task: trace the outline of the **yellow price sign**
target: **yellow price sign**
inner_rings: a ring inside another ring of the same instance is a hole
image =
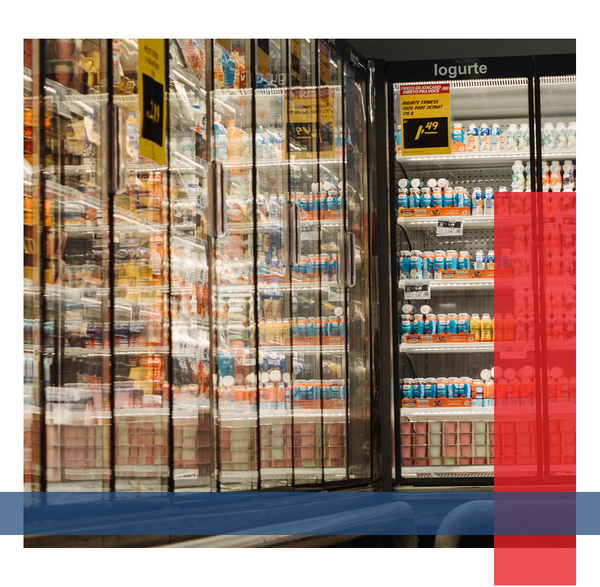
[[[402,139],[402,155],[418,155],[451,154],[451,144],[450,123],[451,119],[450,100],[450,87],[448,83],[441,83],[437,84],[415,84],[400,86],[400,104]]]
[[[140,126],[139,151],[142,156],[155,162],[160,165],[166,165],[165,144],[166,125],[165,108],[166,101],[165,94],[165,44],[164,39],[138,39],[138,87],[139,109],[141,115]]]

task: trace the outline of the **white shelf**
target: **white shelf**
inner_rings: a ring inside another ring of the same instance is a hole
[[[401,417],[443,417],[446,419],[451,419],[455,417],[471,416],[475,417],[472,419],[478,419],[483,416],[493,416],[494,412],[494,407],[459,407],[453,408],[445,407],[443,408],[401,408]]]
[[[258,283],[258,291],[264,291],[276,287],[282,292],[291,290],[296,292],[299,291],[321,291],[329,289],[342,289],[345,287],[335,282],[298,282],[292,281],[291,285],[287,280],[289,276],[283,276],[284,281],[273,283]],[[253,295],[254,291],[254,285],[217,285],[218,292],[224,295]]]
[[[115,349],[115,355],[138,355],[161,354],[169,354],[169,347],[161,346],[129,347],[127,346],[117,346]],[[72,357],[85,356],[103,356],[108,357],[110,354],[110,348],[90,348],[66,347],[64,350],[64,355]],[[177,356],[181,356],[182,353],[177,353]],[[195,356],[195,353],[189,353],[192,354]]]
[[[568,160],[572,160],[576,159],[576,149],[546,149],[542,148],[542,159],[551,159],[562,160],[566,159]]]
[[[398,284],[400,289],[404,289],[406,285],[416,285],[429,284],[431,289],[447,289],[451,290],[474,289],[494,289],[494,278],[487,278],[485,279],[459,279],[437,280],[401,280]]]
[[[313,345],[266,345],[258,344],[258,350],[260,351],[272,353],[273,352],[290,352],[292,351],[302,353],[308,353],[312,352],[317,353],[340,353],[345,351],[345,345],[329,345],[325,344],[321,345],[317,344]]]
[[[460,353],[483,352],[494,353],[494,342],[474,342],[472,343],[436,343],[400,344],[400,352],[413,354],[414,353]]]
[[[530,150],[502,150],[500,151],[455,153],[435,155],[411,156],[396,156],[396,160],[401,163],[408,162],[414,164],[433,162],[466,163],[486,161],[487,162],[503,162],[509,160],[518,160],[529,159],[530,155]]]

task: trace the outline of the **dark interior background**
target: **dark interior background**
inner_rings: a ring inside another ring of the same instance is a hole
[[[405,61],[439,59],[502,57],[529,55],[576,53],[576,39],[371,39],[348,39],[351,45],[366,59],[383,59],[387,61]]]

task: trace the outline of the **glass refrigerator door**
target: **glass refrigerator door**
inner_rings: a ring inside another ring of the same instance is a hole
[[[138,39],[119,39],[112,42],[112,86],[118,147],[111,164],[120,166],[115,172],[113,221],[114,281],[114,334],[115,370],[114,393],[115,433],[115,490],[120,491],[164,491],[168,489],[170,472],[169,461],[170,390],[168,374],[170,349],[169,332],[170,315],[168,237],[169,182],[168,167],[143,156],[139,149],[141,139],[139,99],[140,85],[138,78]]]
[[[44,290],[43,361],[45,396],[46,452],[46,489],[54,491],[102,491],[110,488],[110,393],[109,232],[108,199],[105,183],[106,160],[104,150],[107,140],[102,128],[106,115],[107,94],[100,91],[105,88],[107,47],[102,40],[59,39],[43,41],[45,75],[43,108],[38,115],[44,117],[45,155],[43,164],[45,255]]]
[[[296,208],[294,232],[298,235],[298,254],[291,269],[292,343],[293,378],[293,461],[295,486],[315,485],[323,482],[322,414],[320,392],[321,376],[321,342],[327,325],[321,315],[320,275],[315,266],[319,255],[319,205],[318,194],[319,172],[319,158],[316,127],[317,93],[315,39],[291,39],[289,56],[288,145],[292,198]]]
[[[348,470],[350,479],[367,479],[371,477],[371,390],[370,323],[369,248],[370,244],[367,148],[367,105],[366,70],[359,67],[353,67],[345,61],[344,66],[345,176],[346,234],[350,236],[347,261],[350,271],[347,291],[346,318],[341,317],[340,324],[346,339],[348,362],[347,376],[348,446]]]
[[[576,75],[543,75],[539,78],[541,130],[541,176],[542,190],[540,231],[543,236],[543,245],[540,264],[542,295],[542,352],[542,393],[545,428],[545,444],[549,449],[546,458],[546,473],[556,481],[572,483],[575,473],[575,390],[576,386],[575,313],[576,285],[575,273],[576,247],[575,221],[576,205]],[[552,70],[551,62],[545,69]]]
[[[259,488],[258,446],[259,442],[257,414],[258,407],[256,317],[255,236],[254,176],[252,135],[253,131],[253,97],[248,72],[251,53],[250,40],[219,39],[212,42],[213,91],[210,97],[213,116],[212,169],[210,202],[215,208],[214,245],[212,262],[215,269],[216,285],[213,294],[213,310],[216,342],[214,350],[217,365],[216,394],[218,486],[220,490],[250,490]]]
[[[318,92],[317,96],[318,164],[318,184],[312,186],[312,198],[318,201],[318,214],[316,226],[319,235],[315,258],[315,271],[320,284],[321,370],[320,394],[322,413],[323,470],[325,482],[341,482],[348,479],[348,441],[347,386],[348,382],[347,357],[347,311],[346,288],[352,286],[356,274],[344,275],[340,268],[341,257],[349,260],[355,251],[354,242],[346,238],[345,222],[351,215],[347,197],[351,190],[344,181],[345,173],[345,152],[343,142],[345,137],[348,152],[354,147],[349,126],[344,127],[344,116],[349,103],[344,101],[344,86],[352,85],[348,80],[349,73],[340,52],[323,41],[318,41]],[[345,98],[352,104],[353,93]],[[341,248],[345,254],[340,255]]]
[[[169,43],[169,117],[170,161],[169,171],[171,284],[173,420],[173,442],[174,490],[179,491],[210,491],[212,466],[210,374],[209,305],[210,282],[208,273],[207,176],[210,158],[207,136],[206,42],[202,39],[171,39]]]
[[[513,192],[524,192],[530,181],[528,79],[524,78],[449,81],[452,149],[451,154],[410,155],[403,147],[408,143],[400,118],[400,102],[413,95],[415,83],[393,84],[395,145],[394,167],[397,225],[397,261],[398,293],[397,316],[402,396],[400,412],[398,461],[401,483],[427,484],[441,478],[464,483],[476,477],[484,482],[494,474],[494,379],[491,371],[494,364],[494,317],[497,327],[502,317],[494,315],[494,197],[497,205],[511,206],[514,214],[526,213],[519,198],[506,199]],[[498,383],[518,387],[525,374],[514,370],[503,374],[496,368],[494,374]],[[437,226],[440,219],[462,221],[462,230],[458,235]],[[427,297],[410,291],[411,285],[429,285]],[[526,326],[525,336],[533,342],[533,325]],[[532,471],[537,471],[535,457],[531,457]]]
[[[262,39],[255,41],[255,120],[257,265],[258,283],[258,326],[260,453],[260,489],[291,486],[293,482],[292,461],[292,415],[291,397],[293,366],[291,348],[291,326],[292,304],[290,273],[289,224],[289,191],[290,171],[286,137],[287,127],[287,91],[285,87],[288,48],[285,40]]]

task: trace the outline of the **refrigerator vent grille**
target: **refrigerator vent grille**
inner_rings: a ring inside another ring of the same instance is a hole
[[[440,80],[413,82],[394,83],[394,89],[397,90],[402,86],[420,85],[445,83],[449,82],[452,88],[468,88],[489,87],[526,86],[528,82],[527,78],[498,78],[494,79],[483,79],[461,80]],[[554,80],[560,78],[548,78]],[[568,77],[573,77],[574,82],[574,76],[565,76]]]
[[[569,75],[567,76],[562,76],[540,77],[540,84],[576,84],[576,75]]]
[[[255,91],[257,96],[279,96],[283,95],[287,93],[287,89],[283,88],[259,88]]]
[[[486,87],[526,86],[528,82],[527,78],[496,78],[498,79],[456,80],[451,81],[451,87],[456,88]]]
[[[413,475],[407,474],[405,476],[406,478],[410,477],[415,478],[472,478],[493,477],[494,475],[493,471],[483,472],[468,472],[460,473],[455,472],[447,473],[418,473]]]

